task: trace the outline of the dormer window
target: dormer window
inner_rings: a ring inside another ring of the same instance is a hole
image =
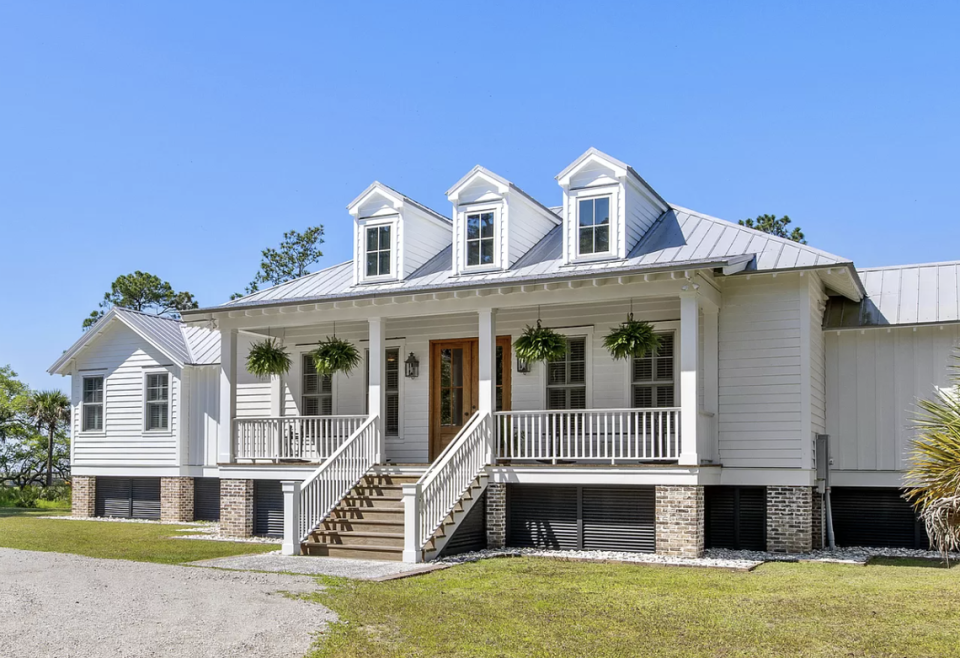
[[[493,211],[488,211],[466,215],[466,261],[468,267],[472,267],[493,265],[495,261],[495,246],[494,229],[495,215]]]
[[[382,277],[391,275],[391,225],[386,225],[366,227],[366,278]]]
[[[578,203],[578,234],[579,256],[586,256],[610,253],[610,196],[603,196],[594,198],[580,199]]]

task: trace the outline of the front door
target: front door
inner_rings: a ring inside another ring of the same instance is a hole
[[[434,461],[475,413],[478,407],[478,338],[431,341],[430,370],[430,410],[431,420],[430,443],[430,460]],[[497,339],[497,410],[510,409],[510,336],[504,336]]]

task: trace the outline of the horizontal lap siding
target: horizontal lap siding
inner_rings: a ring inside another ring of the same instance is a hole
[[[948,326],[917,328],[875,328],[862,331],[824,331],[826,355],[826,432],[831,438],[831,452],[836,470],[903,470],[914,432],[910,428],[918,399],[932,397],[935,387],[951,386],[949,366],[954,363],[953,354],[960,341],[960,327]]]
[[[536,206],[520,194],[515,193],[510,195],[507,221],[502,228],[506,241],[501,248],[508,254],[509,258],[505,265],[511,266],[546,236],[559,222],[559,216],[555,217],[557,221],[553,221],[548,212]]]
[[[721,462],[728,467],[798,467],[801,463],[801,434],[804,423],[801,401],[801,322],[811,322],[797,276],[779,278],[766,277],[749,279],[743,277],[723,280],[723,301],[719,321],[719,445]]]
[[[260,417],[269,416],[271,407],[270,402],[271,386],[269,378],[261,379],[249,373],[245,367],[250,347],[257,339],[245,334],[238,334],[237,339],[237,357],[236,416],[241,417]]]
[[[129,328],[115,321],[105,330],[105,334],[91,344],[78,355],[72,380],[73,424],[73,462],[74,466],[111,465],[160,466],[177,464],[180,414],[180,368]],[[170,373],[170,432],[144,433],[144,372],[164,369]],[[105,403],[104,432],[100,434],[80,433],[81,417],[79,403],[82,396],[82,379],[84,375],[103,375],[105,379],[104,399]]]

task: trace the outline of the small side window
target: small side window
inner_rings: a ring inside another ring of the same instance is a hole
[[[494,264],[494,233],[495,215],[493,211],[470,214],[466,215],[466,261],[468,267],[490,265]]]
[[[580,256],[609,253],[610,249],[610,197],[599,197],[580,200],[578,206],[578,252]]]
[[[150,431],[163,431],[169,429],[169,373],[158,373],[146,375],[146,415],[145,430]]]
[[[391,275],[391,226],[387,225],[368,227],[366,231],[366,260],[365,271],[367,277],[375,277]]]
[[[104,427],[104,378],[100,376],[83,377],[83,390],[81,404],[81,431],[102,431]]]

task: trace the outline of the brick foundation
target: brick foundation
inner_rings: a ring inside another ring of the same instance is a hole
[[[767,486],[767,550],[773,552],[806,552],[812,549],[813,523],[813,506],[814,490],[810,487]]]
[[[192,522],[194,518],[194,478],[185,476],[161,477],[161,520],[173,522]]]
[[[824,547],[825,543],[823,527],[824,528],[823,496],[814,488],[812,492],[812,508],[811,531],[811,545],[813,549],[819,549]]]
[[[220,479],[221,495],[220,503],[221,509],[220,527],[223,535],[235,537],[248,537],[253,535],[254,523],[254,481],[245,479]]]
[[[704,553],[704,523],[705,517],[704,490],[703,486],[656,486],[656,554],[685,557],[699,557]]]
[[[75,476],[71,478],[72,510],[72,516],[80,518],[88,518],[96,516],[96,477],[92,476]]]
[[[506,484],[490,483],[486,490],[486,531],[488,548],[500,548],[504,546],[506,541]]]

